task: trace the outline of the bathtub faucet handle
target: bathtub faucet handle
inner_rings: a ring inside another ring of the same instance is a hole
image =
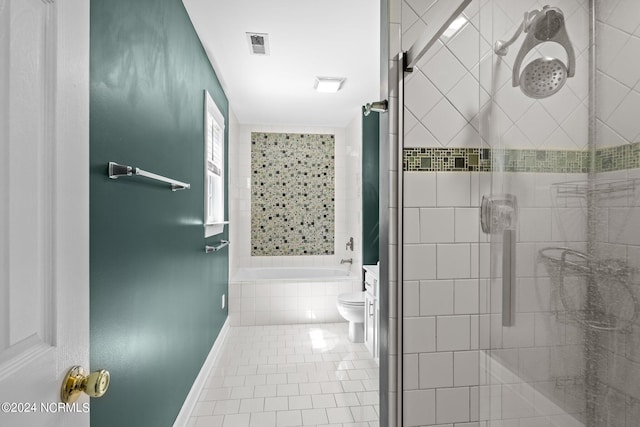
[[[353,237],[350,237],[350,238],[346,245],[346,249],[350,249],[352,252],[354,249],[354,241]]]
[[[351,258],[347,258],[349,259],[341,259],[340,265],[341,264],[351,264],[353,263],[353,259]]]

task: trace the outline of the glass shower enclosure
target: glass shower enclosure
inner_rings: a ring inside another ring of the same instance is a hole
[[[478,184],[483,220],[480,241],[486,238],[488,280],[480,282],[479,328],[480,352],[479,418],[492,426],[611,426],[628,427],[640,425],[640,223],[640,2],[619,0],[562,0],[546,3],[516,0],[490,0],[481,2],[478,18],[480,59],[478,71],[479,91],[490,95],[478,118],[481,140],[492,169]]]
[[[398,186],[402,210],[398,208],[398,293],[399,407],[398,426],[481,425],[495,427],[628,427],[640,425],[640,2],[636,0],[557,0],[548,4],[529,0],[476,0],[465,2],[401,0],[390,20],[393,29],[399,29],[401,46],[398,97],[389,100],[399,108]],[[429,29],[445,28],[434,42]]]

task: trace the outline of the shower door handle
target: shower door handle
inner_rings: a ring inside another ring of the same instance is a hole
[[[513,303],[515,299],[514,285],[516,280],[516,270],[515,266],[516,258],[516,236],[515,230],[508,229],[503,231],[502,254],[502,325],[506,327],[514,326],[514,322]]]

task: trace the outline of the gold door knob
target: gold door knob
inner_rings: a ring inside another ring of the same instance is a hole
[[[61,400],[65,403],[72,403],[76,401],[83,392],[92,397],[99,397],[103,396],[109,387],[110,377],[109,372],[103,369],[98,371],[93,372],[87,376],[82,366],[73,366],[68,372],[63,381],[61,392]]]

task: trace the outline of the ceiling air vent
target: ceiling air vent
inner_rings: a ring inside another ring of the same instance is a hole
[[[250,53],[256,55],[269,55],[269,47],[268,34],[264,33],[246,33],[250,49]]]

